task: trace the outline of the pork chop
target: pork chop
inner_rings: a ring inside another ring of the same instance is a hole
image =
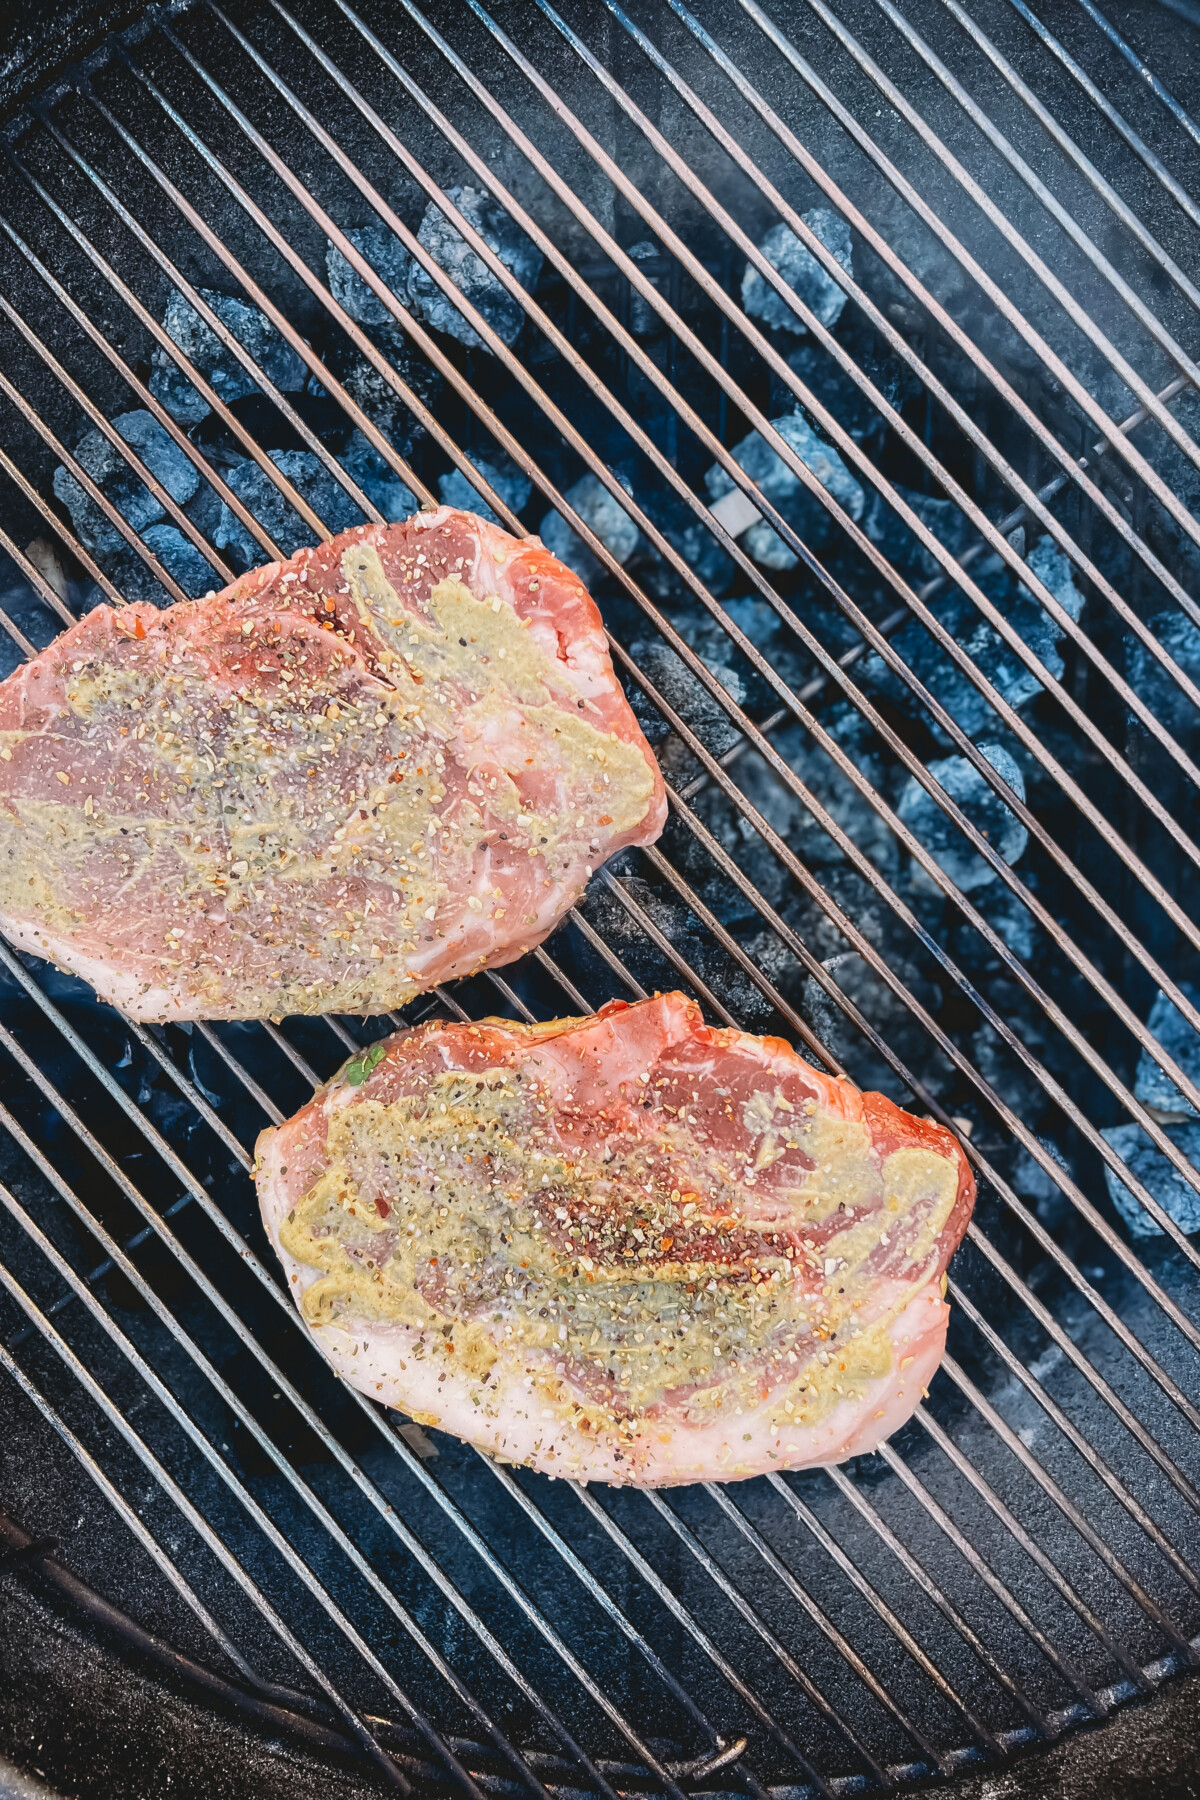
[[[869,1451],[907,1420],[938,1365],[946,1341],[945,1267],[966,1227],[975,1194],[969,1167],[952,1134],[808,1065],[784,1041],[707,1027],[693,1002],[674,993],[544,1025],[434,1023],[396,1034],[348,1067],[287,1123],[261,1135],[256,1170],[263,1219],[303,1318],[340,1374],[365,1393],[468,1440],[501,1459],[565,1477],[650,1485],[733,1478],[836,1461]]]
[[[579,896],[595,866],[622,847],[653,841],[666,818],[663,780],[614,674],[597,608],[575,575],[542,548],[469,514],[443,507],[392,526],[364,526],[246,575],[219,595],[159,611],[148,605],[96,609],[0,686],[0,928],[16,944],[87,978],[101,996],[142,1020],[390,1010],[437,983],[514,959],[542,940]]]

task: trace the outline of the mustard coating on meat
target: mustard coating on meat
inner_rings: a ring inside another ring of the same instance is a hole
[[[890,1323],[915,1291],[907,1279],[882,1311],[870,1304],[879,1279],[867,1259],[894,1238],[914,1271],[928,1257],[954,1206],[959,1172],[952,1160],[916,1146],[880,1158],[863,1123],[816,1111],[781,1125],[814,1163],[800,1184],[775,1197],[748,1237],[757,1197],[699,1143],[687,1123],[659,1113],[652,1138],[564,1143],[545,1126],[536,1083],[511,1068],[447,1072],[431,1079],[423,1091],[387,1101],[359,1096],[331,1111],[320,1176],[278,1228],[283,1251],[321,1274],[303,1293],[300,1309],[310,1326],[362,1331],[373,1321],[401,1323],[418,1334],[415,1350],[484,1383],[497,1363],[532,1372],[542,1400],[591,1430],[628,1430],[663,1405],[694,1426],[752,1411],[769,1394],[779,1424],[810,1425],[891,1369]],[[804,1250],[804,1229],[842,1210],[848,1222],[813,1251]],[[780,1122],[775,1109],[756,1122],[760,1148]]]
[[[66,709],[58,731],[0,733],[5,803],[0,809],[0,915],[36,927],[94,957],[137,961],[147,980],[200,996],[219,1014],[252,971],[258,1010],[269,1013],[382,1010],[405,1003],[427,985],[420,971],[468,908],[503,941],[517,940],[532,921],[508,911],[504,894],[481,874],[482,857],[497,836],[532,863],[542,887],[569,876],[580,886],[603,844],[645,818],[655,781],[643,750],[604,728],[556,659],[499,596],[477,598],[457,575],[435,584],[426,611],[408,610],[387,578],[375,546],[355,541],[340,557],[343,582],[368,637],[369,669],[337,630],[324,635],[306,617],[333,616],[333,599],[304,589],[300,629],[291,629],[287,589],[271,601],[275,611],[244,622],[232,611],[219,617],[240,672],[215,686],[204,653],[181,628],[85,654],[64,671]],[[519,784],[532,770],[549,802],[526,810]],[[370,907],[330,891],[338,879],[373,889]],[[26,756],[39,758],[36,779],[21,779]]]

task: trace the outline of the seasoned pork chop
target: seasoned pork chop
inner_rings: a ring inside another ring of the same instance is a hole
[[[338,1371],[361,1390],[508,1460],[562,1476],[651,1485],[736,1477],[841,1460],[870,1450],[910,1415],[943,1355],[947,1316],[942,1273],[970,1218],[975,1183],[951,1134],[809,1066],[783,1041],[706,1027],[694,1003],[672,994],[546,1025],[437,1023],[398,1033],[345,1070],[291,1120],[259,1138],[257,1171],[262,1214],[302,1314]]]
[[[614,675],[598,611],[574,574],[543,549],[466,513],[443,508],[392,526],[365,526],[245,576],[215,598],[168,608],[100,606],[0,686],[0,928],[13,942],[87,978],[102,996],[144,1020],[387,1011],[439,982],[515,958],[543,939],[578,897],[594,867],[623,846],[652,842],[666,817],[663,780]]]

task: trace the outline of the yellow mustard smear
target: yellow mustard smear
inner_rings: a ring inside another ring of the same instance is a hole
[[[369,1010],[403,1003],[426,985],[413,963],[436,943],[446,905],[477,888],[477,858],[497,830],[526,850],[544,884],[585,869],[597,846],[644,819],[655,781],[642,749],[619,740],[577,697],[561,666],[497,595],[478,599],[457,575],[435,584],[425,613],[406,610],[371,546],[355,541],[341,554],[340,581],[373,639],[381,680],[362,675],[357,654],[334,633],[334,667],[309,662],[312,640],[274,630],[271,616],[256,619],[246,640],[246,673],[235,689],[214,690],[207,667],[182,634],[157,640],[137,663],[95,654],[66,670],[62,793],[24,795],[15,781],[0,819],[0,911],[71,939],[151,884],[163,902],[138,938],[140,952],[157,960],[162,980],[217,1002],[235,977],[181,951],[177,933],[203,916],[229,923],[248,948],[280,949],[278,987],[261,997],[266,1012]],[[370,916],[329,901],[333,875],[389,886]],[[504,896],[487,890],[475,898],[500,935],[517,935],[526,921],[506,914]],[[448,823],[441,819],[455,762],[473,771]],[[551,800],[526,812],[518,782],[533,769]],[[264,682],[254,666],[261,648],[282,673]],[[333,611],[330,597],[305,590],[305,609]],[[10,764],[25,734],[8,732],[0,750]],[[317,968],[294,969],[298,941]]]
[[[909,1281],[880,1314],[865,1261],[883,1233],[908,1233],[915,1268],[947,1221],[957,1192],[957,1168],[949,1159],[915,1146],[880,1160],[862,1123],[818,1111],[783,1125],[816,1165],[786,1196],[786,1220],[778,1219],[778,1195],[749,1275],[730,1237],[758,1203],[750,1191],[722,1178],[687,1126],[658,1114],[652,1141],[623,1141],[619,1156],[606,1155],[606,1139],[564,1149],[535,1103],[538,1089],[511,1067],[479,1074],[450,1071],[432,1078],[428,1090],[387,1101],[359,1098],[330,1115],[323,1174],[280,1226],[280,1245],[298,1262],[321,1272],[300,1303],[309,1325],[367,1329],[372,1320],[402,1323],[417,1332],[417,1351],[479,1380],[502,1365],[533,1374],[540,1399],[586,1430],[624,1432],[666,1403],[695,1426],[748,1413],[768,1398],[778,1425],[810,1425],[891,1369],[890,1323],[915,1291]],[[841,1206],[852,1220],[811,1255],[786,1255],[778,1227],[801,1233]],[[691,1243],[690,1255],[671,1254],[676,1241]],[[872,1207],[868,1217],[853,1219],[855,1205]]]

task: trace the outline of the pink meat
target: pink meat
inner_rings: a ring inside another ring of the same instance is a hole
[[[283,1126],[259,1138],[257,1175],[263,1219],[301,1311],[339,1373],[363,1391],[507,1460],[568,1477],[650,1485],[732,1478],[841,1460],[871,1450],[908,1418],[938,1365],[945,1343],[944,1269],[970,1218],[975,1183],[952,1134],[813,1068],[782,1041],[707,1027],[693,1002],[671,994],[546,1026],[435,1023],[390,1037],[377,1064],[353,1064]]]
[[[575,576],[539,545],[445,507],[392,526],[365,526],[248,575],[217,596],[160,611],[145,605],[98,608],[0,686],[0,927],[13,942],[80,974],[133,1016],[149,1020],[388,1010],[442,981],[512,960],[543,939],[578,897],[594,867],[623,846],[652,842],[665,820],[664,783],[612,670],[598,610]]]

